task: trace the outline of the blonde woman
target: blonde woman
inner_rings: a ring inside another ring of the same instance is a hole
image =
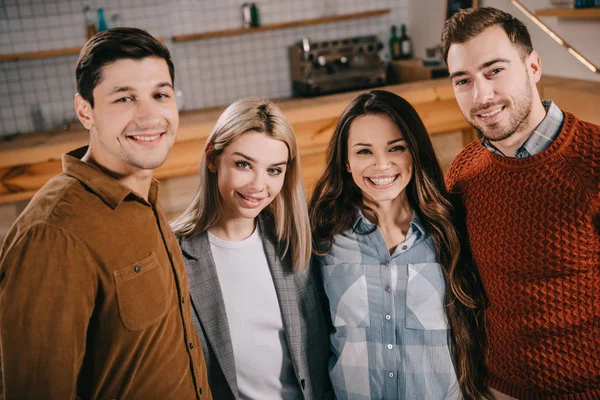
[[[216,399],[322,399],[329,386],[327,367],[329,356],[328,334],[322,310],[319,277],[309,267],[311,237],[307,209],[302,185],[298,147],[290,124],[276,105],[266,101],[248,99],[234,102],[221,115],[207,140],[201,161],[199,189],[187,210],[171,224],[179,239],[189,275],[193,322],[200,337],[206,358],[210,387]]]

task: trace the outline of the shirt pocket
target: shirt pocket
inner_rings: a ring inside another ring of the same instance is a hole
[[[113,272],[120,319],[127,330],[135,331],[144,329],[163,318],[167,310],[167,294],[164,279],[160,272],[160,264],[155,254],[151,254],[142,260],[127,267]]]
[[[407,306],[406,319],[406,327],[410,329],[429,330],[448,330],[448,324],[444,308],[445,282],[442,270],[440,265],[436,263],[422,263],[420,264],[408,264],[408,280],[406,294],[406,302]]]
[[[337,264],[323,266],[323,280],[326,294],[329,300],[331,319],[334,326],[361,327],[359,328],[369,327],[369,309],[367,285],[364,269],[362,264]]]

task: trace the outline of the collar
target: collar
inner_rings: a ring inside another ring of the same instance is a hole
[[[373,230],[376,226],[367,219],[359,208],[357,211],[357,216],[353,224],[352,229],[355,231],[362,233],[367,233]],[[420,236],[426,233],[424,226],[416,211],[413,211],[413,215],[410,223],[412,232],[418,232]]]
[[[527,139],[517,150],[514,158],[526,158],[539,153],[549,147],[556,138],[561,130],[564,119],[564,115],[557,105],[551,100],[543,100],[542,103],[547,112],[544,118]],[[483,137],[481,144],[496,155],[507,157],[491,143],[492,142]]]
[[[98,196],[108,205],[115,210],[126,197],[131,195],[137,200],[145,204],[155,205],[158,194],[158,181],[152,180],[149,192],[148,201],[145,200],[132,190],[97,167],[81,160],[88,150],[88,146],[84,146],[62,155],[62,164],[64,173],[78,180],[82,183]]]

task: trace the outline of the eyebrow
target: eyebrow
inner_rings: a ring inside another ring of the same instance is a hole
[[[111,95],[117,93],[133,91],[136,89],[130,86],[117,86],[119,87],[115,87],[110,91],[109,95]],[[173,88],[172,84],[166,81],[162,81],[155,85],[155,88],[159,88],[168,87]]]
[[[477,69],[479,71],[483,70],[483,69],[487,68],[496,63],[505,63],[509,64],[510,60],[503,58],[498,58],[491,60],[484,63],[480,65]],[[456,71],[450,75],[450,80],[454,79],[455,77],[467,75],[469,71]]]
[[[252,162],[258,162],[253,158],[240,152],[235,152],[231,154],[233,155],[237,155],[242,157]],[[271,168],[273,166],[287,165],[287,161],[282,161],[276,163],[270,164]]]
[[[394,139],[387,142],[387,145],[390,145],[396,143],[400,141],[405,141],[405,139],[403,138],[397,138],[399,139]],[[352,146],[353,147],[359,146],[372,147],[372,145],[368,143],[357,143]]]

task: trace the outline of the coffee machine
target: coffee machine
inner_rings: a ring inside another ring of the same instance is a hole
[[[312,42],[306,37],[288,48],[290,63],[293,94],[300,96],[308,96],[374,87],[386,84],[386,69],[380,53],[384,46],[377,36],[371,35],[335,40]]]

